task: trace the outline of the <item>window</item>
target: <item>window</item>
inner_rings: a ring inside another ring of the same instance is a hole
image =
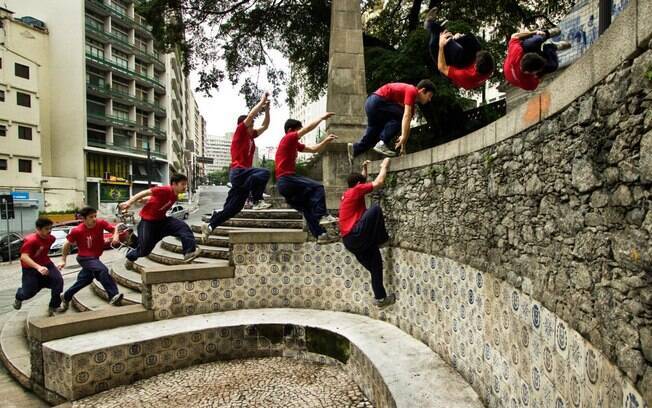
[[[23,159],[19,159],[18,162],[19,172],[30,173],[32,172],[32,160]]]
[[[4,102],[5,100],[5,91],[1,90],[3,91],[0,91],[0,102]]]
[[[105,104],[102,103],[97,101],[92,100],[89,98],[87,98],[87,110],[89,115],[98,116],[105,116],[106,109],[105,108]]]
[[[135,44],[138,49],[144,52],[147,52],[148,50],[148,41],[137,36],[135,38]]]
[[[138,109],[136,114],[137,118],[137,121],[138,125],[146,127],[149,126],[149,119],[148,114],[139,110]]]
[[[131,147],[131,136],[128,132],[114,129],[113,136],[114,141],[113,142],[114,146],[123,147]]]
[[[7,159],[0,159],[0,170],[7,170],[8,166],[8,164]]]
[[[0,136],[6,136],[6,125],[0,125]]]
[[[123,4],[115,0],[111,0],[111,8],[119,14],[124,15],[122,16],[127,16],[127,7]]]
[[[106,86],[105,74],[103,72],[95,70],[90,67],[87,67],[86,78],[88,84],[101,88],[105,88]]]
[[[32,140],[32,128],[30,127],[20,126],[19,124],[18,129],[18,138],[24,140]]]
[[[29,79],[30,77],[29,67],[28,66],[17,63],[15,63],[15,75],[22,78]]]
[[[147,102],[149,98],[149,96],[148,98],[149,93],[148,89],[145,88],[138,85],[136,87],[136,94],[137,98],[143,101]]]
[[[105,47],[103,43],[87,38],[86,41],[85,48],[86,54],[97,58],[104,59],[105,53],[104,49]]]
[[[130,119],[130,108],[127,106],[119,104],[114,102],[113,107],[113,116],[119,119],[129,121]]]
[[[130,95],[130,89],[129,84],[124,83],[119,81],[114,78],[112,82],[112,84],[114,91],[118,92],[123,94]]]
[[[97,31],[104,31],[104,23],[103,18],[90,14],[86,14],[86,25],[90,27]]]
[[[113,50],[112,54],[114,63],[124,68],[128,68],[128,66],[129,56],[126,54],[117,50]]]
[[[27,94],[19,92],[17,92],[17,103],[19,106],[30,107],[31,107],[31,96]]]
[[[144,150],[146,150],[148,147],[148,137],[138,135],[136,138],[136,142],[137,148]]]
[[[114,36],[118,38],[121,42],[129,43],[129,36],[125,30],[121,28],[120,28],[116,25],[112,25],[111,31]]]
[[[135,64],[135,71],[140,74],[143,75],[147,76],[148,74],[148,70],[146,65],[138,61],[136,61]]]
[[[105,129],[96,128],[90,127],[95,125],[89,125],[87,132],[87,140],[90,145],[94,144],[98,144],[102,145],[106,144],[106,134]]]

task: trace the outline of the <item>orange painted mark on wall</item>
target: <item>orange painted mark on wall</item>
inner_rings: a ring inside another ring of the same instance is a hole
[[[526,109],[523,115],[522,119],[525,125],[529,126],[539,121],[540,117],[540,99],[539,95],[530,98],[527,102]]]

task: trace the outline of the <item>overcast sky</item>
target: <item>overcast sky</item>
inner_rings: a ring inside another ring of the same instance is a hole
[[[208,97],[201,93],[195,93],[199,108],[207,123],[207,135],[222,135],[227,132],[233,132],[236,127],[237,117],[248,112],[243,96],[238,93],[239,85],[234,86],[226,79],[220,86],[219,91],[213,93],[212,97]],[[279,98],[280,105],[273,105],[271,109],[271,118],[269,130],[256,140],[256,144],[259,148],[259,156],[265,155],[265,147],[270,146],[276,147],[281,138],[284,134],[283,125],[288,116],[288,108],[285,104],[285,92]],[[288,62],[280,56],[275,55],[274,62],[276,66],[285,67],[286,72],[290,72]],[[192,73],[190,79],[193,89],[197,87],[198,77],[197,73]],[[257,126],[262,122],[262,115],[256,121]],[[260,87],[264,86],[262,79]],[[265,77],[261,72],[260,77]]]

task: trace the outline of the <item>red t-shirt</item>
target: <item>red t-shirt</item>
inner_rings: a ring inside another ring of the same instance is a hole
[[[32,233],[25,238],[20,250],[21,254],[25,253],[36,263],[42,266],[48,265],[51,261],[48,255],[51,246],[56,240],[54,236],[50,235],[46,238],[42,238],[36,233]],[[21,266],[24,268],[32,268],[28,265],[21,260]]]
[[[255,144],[254,140],[257,135],[255,129],[250,135],[243,120],[237,127],[232,139],[231,148],[230,147],[232,161],[231,168],[248,168],[252,167],[255,150]]]
[[[504,63],[503,71],[506,79],[513,86],[526,90],[534,90],[538,87],[540,80],[536,75],[527,74],[521,71],[521,61],[525,53],[520,39],[516,38],[513,38],[509,41],[507,54]]]
[[[296,166],[296,160],[299,152],[301,152],[305,149],[305,145],[299,142],[298,132],[294,131],[286,134],[280,141],[275,157],[275,176],[277,180],[284,175],[291,175],[295,174]]]
[[[475,64],[472,64],[463,68],[458,68],[453,66],[449,66],[448,77],[456,87],[467,89],[474,89],[482,85],[491,75],[491,73],[482,75],[477,72]]]
[[[71,229],[66,239],[71,243],[76,243],[78,250],[78,256],[87,257],[95,257],[99,258],[102,254],[104,249],[104,231],[113,232],[114,230],[114,226],[103,219],[98,219],[95,226],[92,228],[88,228],[82,223]]]
[[[152,193],[144,207],[140,212],[140,215],[143,220],[150,221],[158,221],[166,218],[166,213],[177,200],[177,195],[170,184],[166,186],[159,186],[151,189]]]
[[[348,235],[354,227],[357,222],[362,216],[366,210],[365,195],[373,191],[373,183],[365,183],[363,184],[359,184],[345,191],[342,197],[339,211],[340,233],[342,237]]]
[[[414,85],[403,83],[390,83],[382,86],[374,93],[389,101],[405,106],[411,106],[415,104],[418,91]]]

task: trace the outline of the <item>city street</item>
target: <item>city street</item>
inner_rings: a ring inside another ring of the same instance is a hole
[[[18,383],[13,380],[3,365],[0,365],[0,401],[3,401],[3,406],[20,408],[43,407],[48,406],[30,392],[25,391]],[[0,327],[5,321],[9,313],[14,310],[12,306],[16,289],[21,285],[21,272],[19,259],[12,262],[0,263]],[[199,192],[199,208],[189,215],[188,224],[200,222],[203,214],[209,213],[215,208],[221,208],[229,190],[225,186],[201,186]],[[64,288],[68,287],[73,283],[80,269],[75,259],[77,257],[73,254],[66,259],[68,264],[62,273],[64,278]],[[124,250],[106,250],[101,259],[108,267],[114,262],[118,262],[124,260]],[[33,299],[25,303],[30,302],[41,296],[49,296],[49,289],[44,289]],[[61,257],[53,257],[52,261],[56,264],[60,263]]]

